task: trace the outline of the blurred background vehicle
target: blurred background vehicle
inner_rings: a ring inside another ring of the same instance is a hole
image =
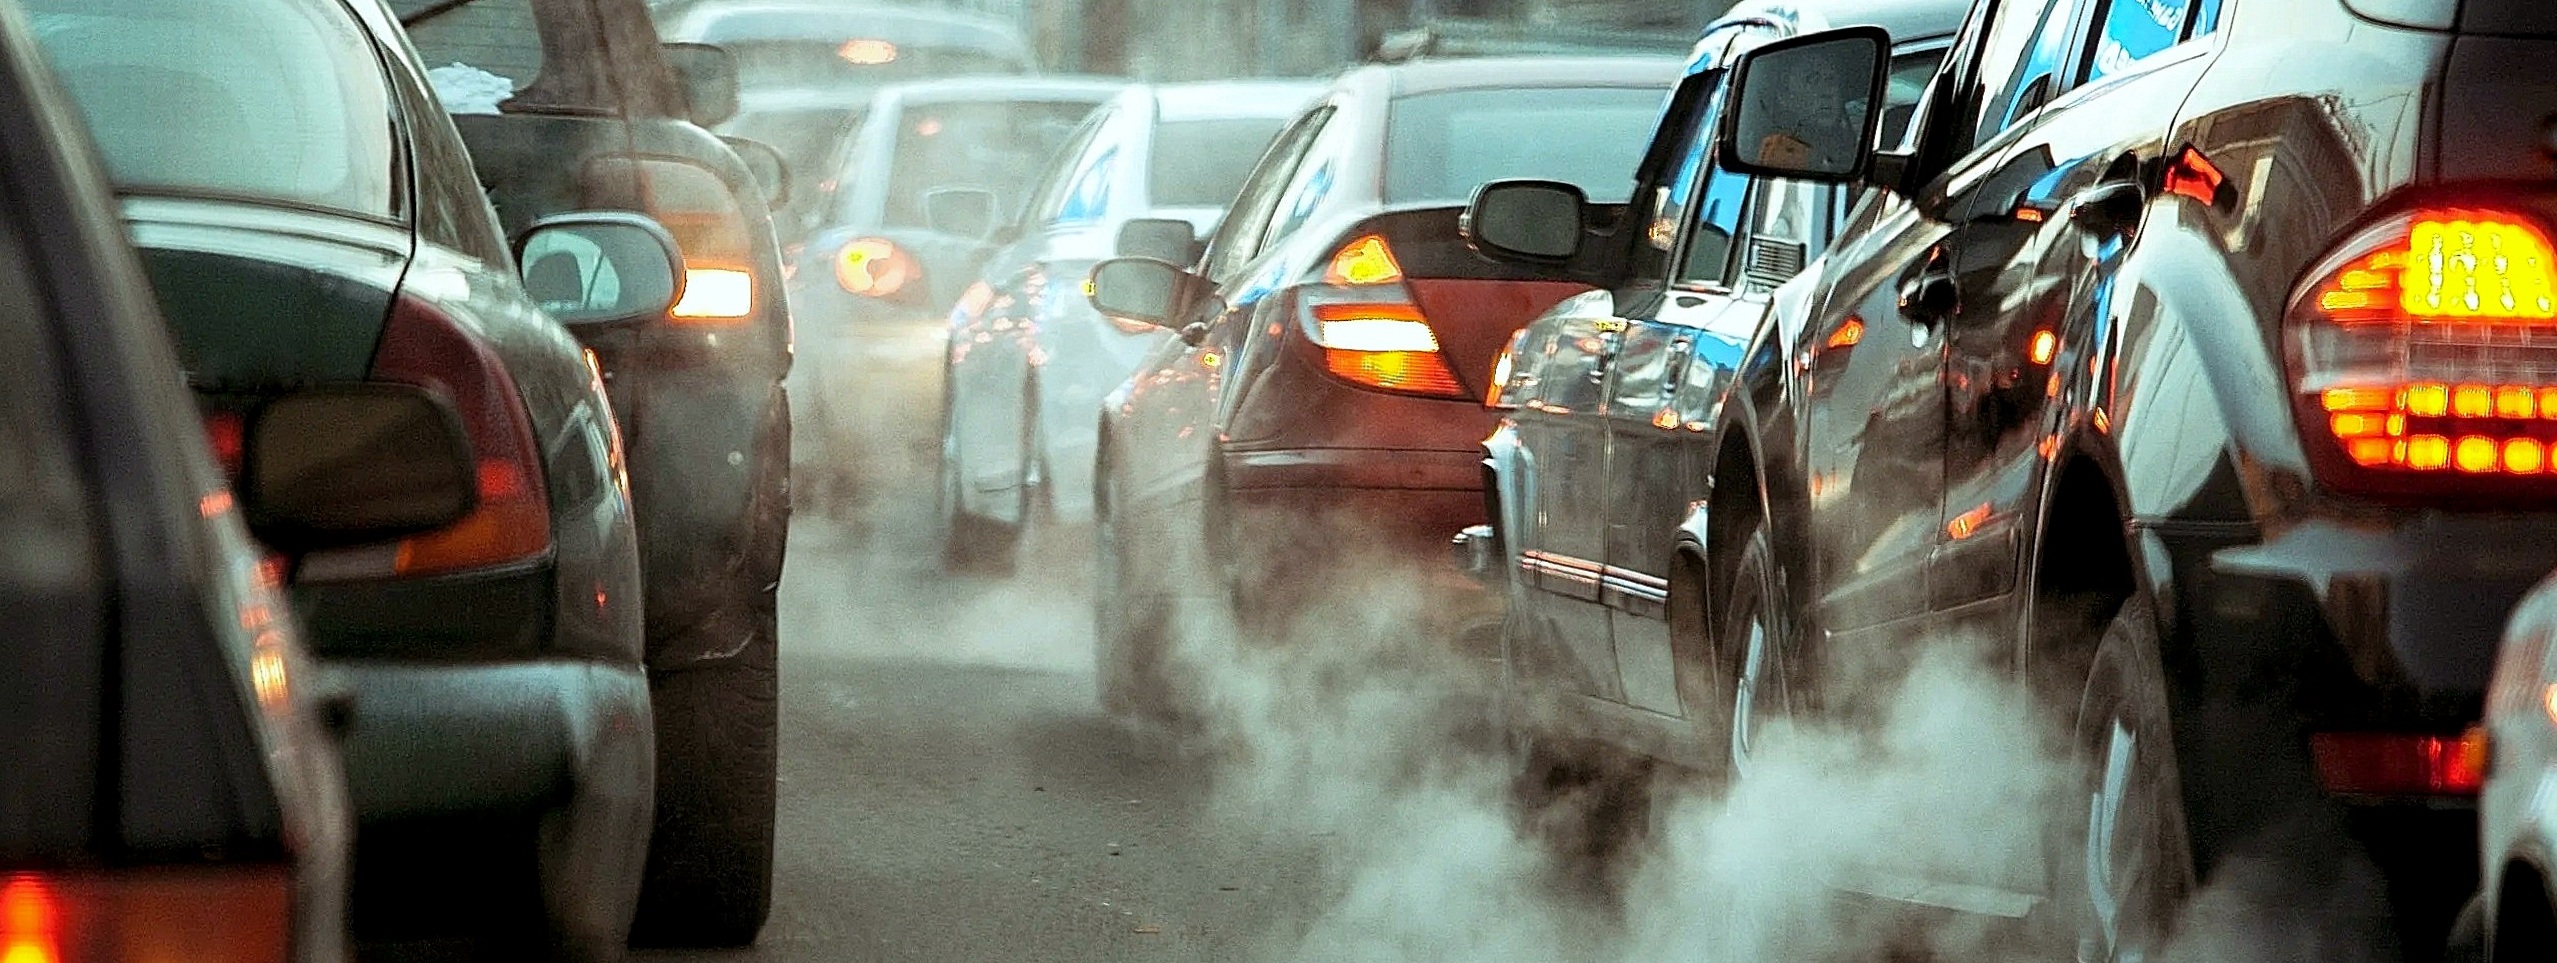
[[[949,314],[938,466],[947,565],[1007,568],[1035,504],[1063,523],[1089,518],[1098,403],[1169,335],[1155,325],[1104,318],[1092,305],[1082,286],[1093,265],[1112,256],[1144,254],[1187,267],[1277,133],[1323,87],[1303,81],[1237,81],[1137,86],[1122,92],[1088,122],[1052,160],[1010,222],[993,238],[998,247]]]
[[[1682,63],[1676,58],[1466,58],[1350,70],[1284,132],[1249,177],[1194,273],[1149,259],[1108,260],[1093,270],[1094,302],[1103,314],[1160,324],[1176,332],[1103,402],[1096,470],[1099,561],[1096,656],[1103,699],[1114,711],[1177,712],[1182,701],[1160,665],[1179,605],[1235,603],[1246,625],[1272,632],[1347,572],[1414,591],[1450,622],[1497,602],[1446,562],[1447,536],[1484,518],[1480,444],[1498,418],[1484,403],[1495,356],[1523,323],[1586,285],[1551,281],[1477,256],[1457,234],[1458,214],[1480,183],[1525,176],[1575,183],[1600,204],[1620,205]]]
[[[2503,634],[2486,695],[2483,739],[2452,744],[2458,763],[2485,776],[2478,800],[2481,887],[2452,938],[2453,963],[2549,959],[2557,953],[2557,857],[2557,644],[2557,579],[2544,581],[2517,604]]]
[[[795,173],[791,196],[774,220],[784,245],[796,245],[818,206],[819,184],[837,172],[825,163],[841,138],[861,124],[861,113],[881,87],[900,82],[973,74],[1027,74],[1039,69],[1029,43],[1018,27],[996,18],[918,5],[896,5],[843,0],[694,0],[659,9],[658,26],[665,41],[713,44],[729,51],[737,60],[741,99],[736,115],[716,127],[721,133],[754,139],[776,147]]]
[[[810,210],[815,226],[796,254],[790,290],[802,349],[791,380],[805,417],[795,456],[812,504],[830,504],[857,488],[872,456],[893,456],[895,451],[857,451],[847,446],[860,433],[899,449],[888,429],[901,428],[896,438],[930,440],[929,417],[902,421],[884,416],[880,404],[913,406],[938,396],[928,382],[937,376],[952,304],[975,277],[998,227],[1012,223],[1042,173],[1084,119],[1128,85],[1103,78],[982,76],[896,84],[879,90],[856,128],[824,162],[825,188]]]
[[[769,913],[778,738],[777,601],[790,514],[790,408],[782,382],[791,364],[791,322],[767,194],[741,155],[769,150],[751,142],[726,143],[701,127],[726,119],[735,107],[735,66],[718,47],[661,45],[640,0],[392,0],[429,63],[507,64],[508,76],[532,78],[493,112],[455,116],[478,176],[510,231],[571,209],[627,210],[650,215],[674,233],[687,277],[682,299],[643,323],[578,329],[601,369],[624,439],[645,580],[648,682],[656,713],[657,799],[636,939],[646,944],[741,945],[752,942]]]
[[[352,487],[388,486],[417,517],[386,539],[348,546],[286,539],[272,546],[315,650],[351,682],[372,723],[349,737],[345,766],[361,830],[353,910],[359,937],[387,942],[466,935],[488,941],[487,953],[618,959],[634,907],[651,806],[650,702],[641,665],[640,563],[612,411],[590,358],[516,279],[512,253],[452,127],[435,108],[422,69],[385,8],[330,0],[40,0],[28,4],[38,38],[94,131],[220,458],[256,494],[294,463],[253,453],[242,439],[270,434],[299,385],[366,384],[337,406],[346,423],[331,427],[328,410],[291,409],[314,434],[378,424],[373,442],[411,460]],[[624,215],[558,218],[528,233],[525,244],[583,250],[586,269],[615,277],[608,301],[552,298],[570,316],[610,321],[662,309],[677,292],[676,264],[661,227]],[[287,491],[314,499],[347,498],[346,477],[314,474]],[[370,450],[305,452],[314,468]],[[360,504],[334,507],[338,518],[363,516]]]
[[[413,465],[418,455],[381,444],[401,426],[349,416],[344,395],[323,389],[276,398],[269,416],[232,439],[266,468],[235,494],[216,467],[174,352],[73,104],[63,101],[16,2],[0,2],[0,302],[0,352],[11,364],[0,398],[0,608],[11,624],[0,657],[0,947],[14,961],[169,959],[334,963],[347,958],[345,905],[353,827],[336,738],[347,718],[341,690],[317,666],[271,568],[243,526],[244,513],[280,544],[322,547],[397,533],[461,488],[353,482]],[[300,498],[313,481],[335,489],[329,498]]]

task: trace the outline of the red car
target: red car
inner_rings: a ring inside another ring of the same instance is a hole
[[[1097,657],[1103,701],[1117,712],[1178,710],[1163,654],[1178,648],[1168,627],[1185,622],[1185,602],[1235,603],[1249,625],[1283,631],[1288,616],[1344,587],[1409,589],[1450,620],[1498,608],[1447,562],[1446,534],[1484,519],[1480,444],[1497,419],[1484,403],[1498,357],[1521,325],[1581,288],[1481,258],[1458,235],[1459,214],[1480,183],[1530,176],[1580,184],[1599,204],[1625,202],[1629,179],[1682,65],[1675,58],[1539,57],[1432,61],[1361,67],[1344,74],[1272,144],[1193,270],[1139,257],[1106,262],[1092,273],[1094,303],[1108,316],[1160,324],[1177,332],[1103,403],[1096,479],[1100,553]]]

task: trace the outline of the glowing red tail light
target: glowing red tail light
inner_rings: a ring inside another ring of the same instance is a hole
[[[2431,479],[2497,477],[2529,484],[2533,476],[2557,476],[2550,463],[2557,440],[2557,258],[2544,231],[2524,217],[2492,211],[2427,210],[2391,219],[2360,233],[2312,271],[2293,301],[2287,321],[2292,378],[2302,430],[2327,480],[2347,489],[2403,490],[2443,484]]]
[[[287,871],[279,867],[144,870],[102,874],[0,873],[0,963],[118,963],[141,960],[186,960],[192,963],[271,963],[289,958],[293,941],[291,886]]]
[[[2489,761],[2487,740],[2483,728],[2473,728],[2460,735],[2380,733],[2321,733],[2311,737],[2311,748],[2323,782],[2330,792],[2355,795],[2474,795],[2483,788]]]
[[[858,238],[845,244],[836,258],[836,276],[839,286],[849,294],[877,298],[891,298],[920,282],[922,272],[919,264],[913,256],[890,241],[879,238]]]
[[[243,466],[245,449],[245,421],[239,413],[227,411],[207,411],[202,415],[210,449],[217,463],[227,477],[236,479]]]
[[[478,504],[470,514],[446,528],[401,540],[387,558],[349,567],[346,559],[312,558],[303,571],[335,572],[345,577],[425,575],[490,567],[530,560],[550,550],[550,521],[542,463],[532,427],[511,375],[490,348],[433,307],[404,295],[394,305],[371,369],[374,380],[411,384],[442,394],[455,404],[477,461]]]
[[[1300,305],[1313,341],[1324,350],[1326,369],[1333,375],[1368,388],[1448,399],[1469,397],[1450,366],[1434,329],[1403,287],[1404,273],[1382,236],[1362,235],[1342,247],[1327,265],[1325,284],[1300,291]]]

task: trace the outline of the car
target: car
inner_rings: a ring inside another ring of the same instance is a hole
[[[1698,622],[1734,667],[1733,728],[1774,733],[1789,719],[1857,720],[1850,687],[1874,661],[1976,651],[2039,705],[2071,764],[2044,858],[2021,867],[1958,861],[1888,886],[2053,935],[2052,953],[2127,960],[2160,948],[2191,893],[2226,885],[2312,946],[2369,942],[2428,959],[2477,880],[2478,727],[2497,639],[2515,603],[2557,563],[2539,384],[2557,380],[2528,348],[2557,310],[2547,299],[2551,162],[2542,152],[2553,94],[2506,71],[2557,46],[2557,21],[2545,4],[2496,0],[2394,4],[2383,21],[2361,0],[2186,0],[2112,5],[2056,0],[1977,2],[1896,149],[1873,142],[1889,38],[1856,26],[1769,42],[1740,58],[1715,151],[1741,174],[1880,188],[1807,274],[1779,293],[1725,392],[1698,415],[1725,439],[1708,489],[1678,526]],[[1760,745],[1732,739],[1742,780]]]
[[[861,124],[863,110],[880,87],[899,82],[977,74],[1012,75],[1036,73],[1038,64],[1027,38],[1010,22],[977,14],[914,5],[814,0],[700,0],[675,7],[657,19],[665,41],[711,44],[731,51],[739,61],[742,101],[738,113],[719,130],[774,145],[797,175],[790,194],[806,203],[786,205],[777,223],[785,244],[795,244],[811,224],[818,184],[833,173],[824,164],[843,136]]]
[[[1576,185],[1513,180],[1487,185],[1468,210],[1467,239],[1483,256],[1595,289],[1560,303],[1525,326],[1488,375],[1503,417],[1481,447],[1489,521],[1455,534],[1458,564],[1501,592],[1504,723],[1520,744],[1543,747],[1520,765],[1539,774],[1610,753],[1693,773],[1720,774],[1730,756],[1730,693],[1717,685],[1728,659],[1698,625],[1695,555],[1679,524],[1706,494],[1725,441],[1709,412],[1733,377],[1779,290],[1821,261],[1861,198],[1844,186],[1734,173],[1712,151],[1736,59],[1759,44],[1851,24],[1882,25],[1893,39],[1882,142],[1896,143],[1969,6],[1969,0],[1770,0],[1738,5],[1705,27],[1641,163],[1627,165],[1642,210],[1632,216],[1584,216],[1587,225],[1534,211],[1584,208]]]
[[[998,247],[948,315],[938,452],[945,563],[955,570],[1009,568],[1036,506],[1061,523],[1076,524],[1090,519],[1098,402],[1169,336],[1157,326],[1110,319],[1094,310],[1078,284],[1101,259],[1144,252],[1187,267],[1275,135],[1322,87],[1309,82],[1264,80],[1145,85],[1122,92],[1080,129],[1025,195],[1030,200],[996,239]]]
[[[1128,87],[1124,80],[1042,75],[966,77],[888,85],[873,97],[860,125],[823,164],[825,191],[812,206],[812,229],[796,253],[790,290],[804,348],[792,378],[806,429],[794,451],[811,504],[836,504],[867,479],[898,472],[897,460],[882,458],[930,435],[891,431],[901,425],[929,426],[930,420],[881,416],[935,396],[929,384],[948,338],[951,306],[976,278],[997,226],[1011,221],[1054,156],[1090,114]]]
[[[270,469],[233,486],[218,470],[145,275],[128,242],[76,105],[62,97],[17,3],[0,12],[0,294],[12,307],[0,319],[0,348],[12,361],[0,402],[0,606],[12,623],[0,653],[0,793],[11,813],[0,825],[0,944],[17,960],[102,959],[99,948],[180,949],[192,958],[333,963],[348,958],[346,903],[353,826],[337,741],[351,719],[342,689],[321,668],[247,524],[286,544],[330,546],[396,534],[413,522],[435,523],[468,489],[423,477],[392,492],[366,481],[377,472],[452,463],[448,449],[382,447],[386,432],[416,423],[363,417],[364,411],[418,401],[319,386],[275,398],[242,448]]]
[[[738,946],[753,943],[770,911],[778,765],[778,596],[791,514],[789,373],[793,348],[791,314],[769,208],[784,188],[765,145],[720,139],[705,129],[734,111],[736,66],[718,47],[661,43],[640,0],[391,0],[426,61],[529,79],[490,113],[454,114],[470,159],[508,231],[518,231],[576,208],[638,212],[664,224],[676,237],[686,280],[680,300],[642,323],[575,328],[601,370],[623,438],[641,550],[650,699],[656,711],[657,799],[635,940],[646,945]]]
[[[2551,811],[2551,782],[2557,779],[2557,649],[2550,644],[2557,631],[2557,579],[2542,582],[2514,608],[2497,651],[2485,701],[2483,740],[2455,744],[2464,762],[2482,771],[2483,787],[2478,798],[2480,887],[2453,933],[2450,959],[2484,962],[2544,959],[2557,952],[2557,893],[2549,883],[2557,869],[2557,812]]]
[[[507,240],[456,133],[435,106],[423,69],[386,7],[343,0],[133,0],[104,8],[79,0],[27,2],[35,36],[94,133],[218,457],[254,491],[293,462],[248,462],[243,438],[278,419],[277,405],[305,385],[360,386],[459,424],[441,474],[427,457],[439,436],[381,413],[382,428],[416,432],[417,470],[375,480],[432,506],[448,486],[462,489],[457,510],[387,538],[346,546],[279,545],[279,569],[320,660],[348,680],[371,722],[348,736],[345,764],[359,829],[353,910],[359,937],[386,942],[457,935],[493,940],[494,951],[617,959],[626,941],[650,825],[654,764],[641,621],[638,550],[616,426],[598,370],[561,322],[616,324],[662,309],[680,290],[673,241],[661,225],[626,213],[565,213]],[[514,272],[520,254],[533,258],[533,292]],[[303,456],[326,466],[327,448]]]
[[[1101,315],[1163,326],[1175,333],[1102,401],[1095,472],[1097,665],[1103,702],[1118,714],[1180,720],[1195,711],[1180,655],[1188,641],[1186,607],[1230,602],[1254,638],[1281,638],[1338,575],[1413,588],[1440,617],[1486,608],[1486,596],[1444,561],[1446,533],[1483,520],[1479,442],[1493,427],[1484,374],[1519,325],[1585,286],[1541,280],[1474,255],[1457,236],[1457,217],[1480,182],[1533,175],[1568,180],[1621,204],[1623,176],[1647,139],[1680,66],[1676,57],[1485,58],[1361,66],[1343,74],[1281,133],[1248,178],[1194,271],[1151,257],[1111,258],[1091,270],[1092,300]],[[1538,135],[1490,139],[1468,135],[1481,129],[1534,130]]]

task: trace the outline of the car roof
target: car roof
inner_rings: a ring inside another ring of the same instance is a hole
[[[1239,118],[1288,117],[1300,110],[1324,88],[1320,83],[1306,81],[1261,80],[1172,83],[1157,85],[1151,88],[1159,119],[1169,121]]]
[[[1387,73],[1396,97],[1450,90],[1570,86],[1667,87],[1679,78],[1684,60],[1673,56],[1641,55],[1608,56],[1514,56],[1429,59],[1365,68]]]
[[[759,40],[809,40],[838,41],[859,37],[874,37],[900,44],[1004,50],[1026,56],[1029,47],[1019,31],[1003,20],[957,12],[892,5],[796,0],[741,0],[694,6],[674,18],[666,27],[667,39],[711,43]]]
[[[1946,36],[1958,31],[1972,4],[1970,0],[1743,0],[1714,21],[1706,33],[1753,21],[1770,24],[1789,35],[1860,25],[1882,26],[1897,44]]]

